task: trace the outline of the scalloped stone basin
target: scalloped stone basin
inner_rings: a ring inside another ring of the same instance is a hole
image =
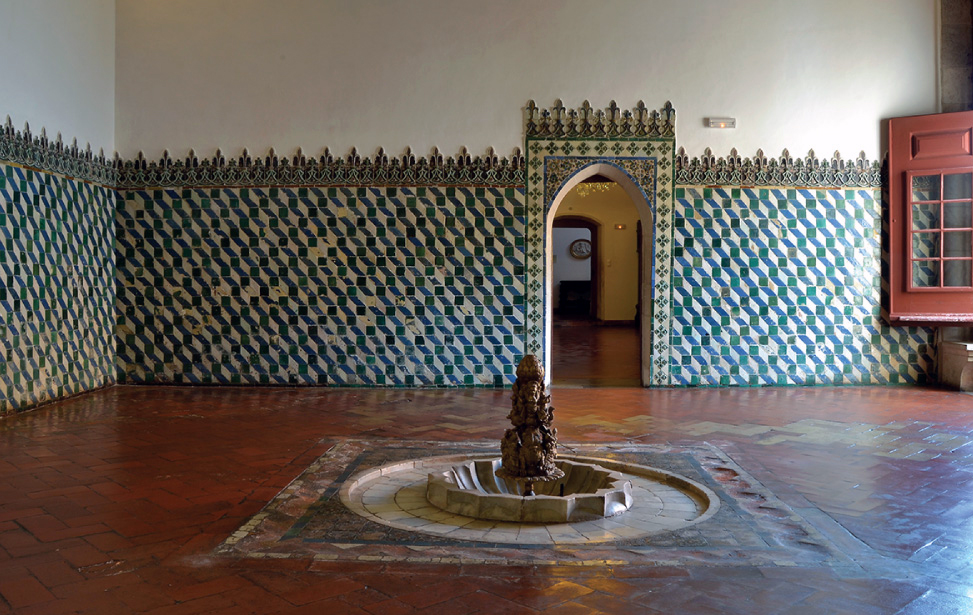
[[[535,496],[521,496],[523,485],[513,480],[497,477],[495,473],[501,466],[501,459],[480,459],[453,466],[446,471],[430,473],[427,481],[426,498],[432,505],[452,513],[482,519],[503,521],[547,523],[575,522],[616,515],[629,509],[633,503],[631,482],[620,473],[595,465],[559,459],[556,464],[565,474],[558,480],[534,483]]]

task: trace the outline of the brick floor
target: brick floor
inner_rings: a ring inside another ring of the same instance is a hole
[[[0,420],[0,613],[535,613],[588,613],[632,611],[642,613],[953,613],[973,609],[973,473],[973,395],[908,387],[740,389],[553,389],[556,420],[561,442],[718,443],[744,468],[850,553],[871,552],[870,558],[840,566],[806,567],[706,565],[565,567],[238,560],[214,557],[211,551],[327,449],[321,441],[345,437],[441,440],[500,439],[510,391],[113,387]]]

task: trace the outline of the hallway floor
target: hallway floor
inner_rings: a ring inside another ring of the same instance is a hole
[[[637,326],[602,326],[591,321],[554,318],[552,345],[552,380],[555,386],[570,387],[641,387],[640,370],[640,336]]]
[[[354,546],[337,546],[328,558],[258,559],[217,553],[216,549],[334,444],[365,439],[377,448],[422,442],[479,444],[498,441],[504,430],[510,390],[395,390],[137,387],[119,386],[0,420],[0,613],[220,613],[674,613],[955,613],[973,611],[973,395],[907,387],[665,390],[554,388],[555,423],[563,446],[714,448],[727,458],[708,474],[725,505],[741,518],[782,517],[760,527],[809,527],[808,554],[820,544],[831,550],[803,563],[714,556],[693,534],[677,535],[640,563],[609,560],[552,565],[522,559],[514,544],[507,563],[482,560],[474,548],[453,551],[460,556],[434,563],[419,542],[399,545],[417,557],[356,556]],[[789,531],[763,531],[764,553],[787,543]],[[722,528],[701,526],[701,534],[719,538]],[[734,489],[744,478],[761,489]]]

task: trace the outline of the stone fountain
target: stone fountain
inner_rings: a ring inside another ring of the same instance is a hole
[[[553,426],[554,410],[544,382],[544,368],[535,356],[528,355],[518,364],[508,419],[512,422],[500,442],[500,456],[473,442],[467,448],[479,451],[427,457],[397,459],[363,470],[344,482],[338,495],[347,508],[374,522],[406,531],[453,539],[502,544],[587,544],[637,538],[661,531],[672,531],[712,518],[719,509],[719,497],[706,486],[669,471],[611,458],[558,454],[557,432]],[[527,524],[541,524],[544,528],[523,528]]]
[[[445,471],[429,473],[426,490],[427,500],[436,507],[454,513],[481,519],[546,523],[562,523],[618,515],[633,505],[632,484],[620,472],[608,470],[598,465],[557,458],[557,431],[552,425],[554,411],[544,382],[545,370],[535,355],[526,355],[518,366],[512,396],[512,408],[507,417],[513,426],[507,429],[501,442],[501,459],[478,459],[455,465]]]

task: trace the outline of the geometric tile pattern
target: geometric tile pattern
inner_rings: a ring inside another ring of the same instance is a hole
[[[933,331],[927,328],[886,326],[880,318],[881,255],[880,250],[881,209],[878,189],[826,189],[677,186],[674,220],[673,277],[672,384],[677,385],[741,386],[841,384],[912,384],[935,380],[932,355]]]
[[[549,365],[551,348],[546,292],[547,262],[545,250],[555,199],[566,181],[587,167],[597,164],[606,164],[620,169],[641,192],[652,214],[652,221],[647,226],[653,235],[645,241],[653,251],[654,270],[646,273],[652,288],[652,330],[651,385],[662,386],[669,385],[669,354],[671,253],[674,143],[672,138],[654,138],[638,137],[625,140],[570,139],[564,138],[548,140],[527,139],[527,294],[527,352],[545,355]]]
[[[428,186],[424,187],[167,188],[126,191],[117,211],[119,381],[126,382],[404,386],[503,386],[513,381],[513,367],[524,349],[524,213],[522,189],[509,187]]]
[[[913,384],[934,381],[931,329],[886,326],[879,317],[881,268],[877,166],[863,159],[779,157],[715,158],[708,149],[700,160],[673,152],[674,112],[668,103],[660,114],[644,109],[593,108],[540,110],[530,102],[525,127],[527,158],[475,157],[388,158],[381,149],[375,159],[294,156],[222,160],[115,161],[5,125],[0,131],[0,161],[0,189],[0,414],[114,382],[241,383],[391,386],[496,386],[512,382],[512,366],[523,352],[543,353],[550,364],[546,236],[556,194],[566,179],[594,163],[614,165],[640,188],[653,215],[652,326],[651,385]],[[143,189],[148,176],[176,189]],[[124,194],[105,186],[128,177]]]
[[[0,162],[0,339],[0,414],[25,409],[45,402],[113,383],[115,371],[114,308],[114,191],[107,187]]]

